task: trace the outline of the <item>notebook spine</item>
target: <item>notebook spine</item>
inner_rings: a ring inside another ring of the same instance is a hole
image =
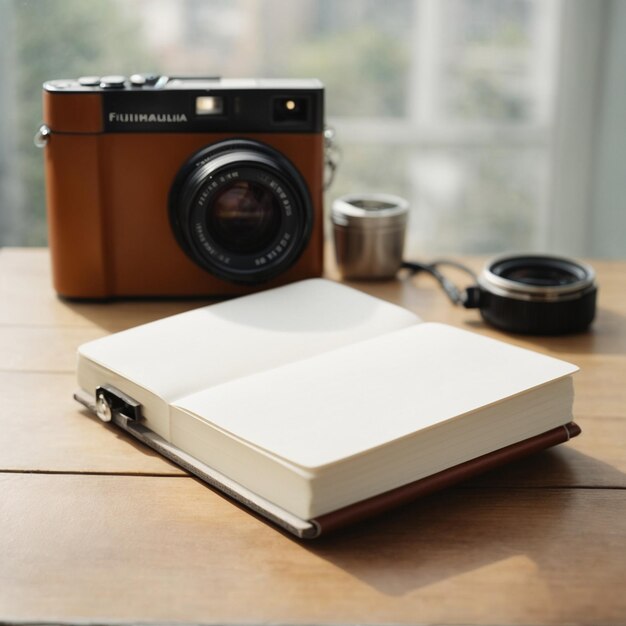
[[[525,440],[487,454],[419,480],[319,517],[314,520],[320,534],[326,534],[356,522],[372,517],[421,497],[451,486],[475,476],[542,450],[565,442],[581,433],[580,427],[572,422]]]

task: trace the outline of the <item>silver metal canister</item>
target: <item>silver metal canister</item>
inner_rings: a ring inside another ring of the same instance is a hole
[[[337,266],[342,276],[347,279],[378,279],[394,277],[402,263],[405,237],[409,206],[406,200],[393,195],[373,194],[353,194],[342,196],[334,201],[331,210]]]

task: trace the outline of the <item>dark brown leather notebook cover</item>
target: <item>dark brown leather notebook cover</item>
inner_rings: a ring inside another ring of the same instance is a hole
[[[580,427],[573,422],[495,451],[424,478],[324,515],[312,520],[318,530],[317,536],[331,532],[355,522],[371,517],[423,496],[453,485],[472,477],[546,448],[565,442],[581,433]]]

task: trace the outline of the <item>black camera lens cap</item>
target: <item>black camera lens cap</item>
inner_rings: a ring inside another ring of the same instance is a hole
[[[466,307],[478,306],[484,320],[497,327],[510,332],[543,335],[554,335],[578,332],[588,328],[595,316],[597,288],[594,269],[587,265],[567,258],[547,255],[522,254],[500,256],[488,262],[479,276],[477,288],[471,290],[471,302],[466,303]]]

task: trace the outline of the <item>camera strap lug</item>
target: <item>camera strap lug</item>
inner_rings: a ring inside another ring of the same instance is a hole
[[[334,180],[341,156],[340,150],[336,141],[336,132],[333,127],[326,125],[324,128],[324,163],[325,167],[324,182],[324,190],[328,190],[331,186]]]
[[[33,140],[36,147],[40,148],[44,148],[50,140],[51,130],[46,124],[42,124],[38,130]]]

